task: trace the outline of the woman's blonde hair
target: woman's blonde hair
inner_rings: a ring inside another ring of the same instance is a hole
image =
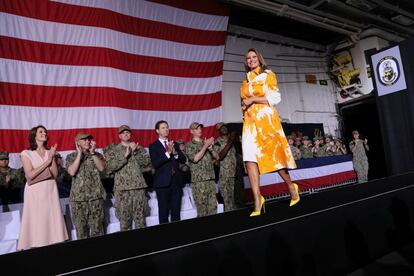
[[[245,54],[245,59],[244,64],[246,72],[252,71],[251,70],[247,64],[247,56],[249,52],[253,52],[257,55],[259,63],[260,69],[259,73],[263,73],[267,68],[267,65],[261,53],[257,50],[253,48],[250,48]]]

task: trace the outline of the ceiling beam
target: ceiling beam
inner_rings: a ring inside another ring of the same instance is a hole
[[[292,8],[288,6],[275,3],[264,0],[229,0],[228,2],[244,6],[255,9],[278,16],[281,16],[293,19],[293,20],[301,22],[315,26],[338,33],[351,37],[354,37],[362,30],[357,28],[353,27],[347,25],[342,22],[338,22],[327,18],[326,17],[322,17],[302,11]]]
[[[315,0],[311,3],[310,3],[309,7],[313,9],[317,8],[318,7],[325,2],[327,1],[325,0]]]
[[[297,9],[323,17],[328,18],[337,22],[341,22],[343,26],[349,26],[349,28],[354,28],[354,30],[361,29],[366,27],[368,27],[363,24],[335,15],[323,12],[319,10],[314,9],[312,6],[310,7],[301,4],[290,0],[276,0],[270,1],[270,0],[266,2],[273,3],[279,3],[288,5]],[[311,4],[315,4],[320,1],[322,5],[323,2],[327,2],[327,0],[317,0]]]
[[[374,21],[379,22],[399,30],[405,32],[403,33],[411,35],[414,34],[414,29],[402,26],[382,17],[373,14],[368,12],[365,12],[361,10],[348,5],[338,0],[327,0],[327,2],[353,14],[368,18]]]
[[[397,13],[401,14],[412,19],[414,19],[414,14],[407,11],[399,7],[388,3],[382,0],[375,0],[375,2],[374,3],[378,5],[393,11]]]

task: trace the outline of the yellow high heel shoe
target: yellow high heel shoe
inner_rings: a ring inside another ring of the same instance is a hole
[[[265,200],[263,196],[261,196],[261,200],[260,209],[259,211],[253,211],[250,215],[250,217],[257,216],[261,215],[261,212],[263,208],[263,213],[265,213]]]
[[[296,204],[300,201],[299,191],[299,187],[298,186],[296,183],[293,183],[294,187],[298,197],[296,200],[292,199],[291,199],[289,207],[290,205],[290,207]]]

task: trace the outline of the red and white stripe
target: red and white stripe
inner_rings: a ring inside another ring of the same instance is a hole
[[[314,167],[300,169],[290,170],[289,173],[292,180],[299,185],[299,188],[303,190],[313,189],[317,189],[324,186],[329,186],[335,184],[340,184],[355,181],[356,179],[356,174],[353,168],[353,161],[349,161],[333,164]],[[288,188],[278,173],[270,173],[268,174],[260,175],[260,185],[261,193],[265,196],[271,197],[289,193]],[[250,197],[252,193],[248,177],[244,177],[244,184],[246,195]]]
[[[0,150],[12,152],[11,165],[18,166],[18,153],[28,147],[28,130],[39,124],[44,124],[49,131],[49,143],[58,143],[60,152],[67,153],[74,149],[73,139],[78,131],[88,132],[95,136],[98,146],[102,147],[118,141],[117,128],[123,124],[129,124],[133,130],[134,139],[145,146],[157,138],[154,129],[155,122],[162,119],[170,123],[171,139],[190,138],[188,127],[193,120],[205,124],[205,135],[214,135],[214,124],[221,120],[221,97],[224,48],[229,12],[227,7],[215,1],[155,0],[151,1],[133,0],[114,1],[110,0],[15,0],[0,2]]]

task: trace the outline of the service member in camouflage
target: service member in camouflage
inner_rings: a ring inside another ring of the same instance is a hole
[[[219,154],[213,150],[214,137],[202,140],[203,125],[194,121],[190,126],[190,131],[192,135],[192,140],[185,145],[185,152],[190,161],[192,189],[193,196],[196,204],[198,216],[199,217],[215,214],[217,213],[216,191],[215,186],[215,177],[213,161],[219,159]]]
[[[236,171],[237,162],[236,157],[236,151],[233,143],[236,137],[236,133],[230,133],[226,125],[223,122],[216,124],[216,128],[220,135],[215,141],[213,146],[214,150],[218,153],[219,157],[219,186],[220,192],[223,198],[224,202],[225,211],[230,211],[235,209],[235,201],[234,194]]]
[[[306,159],[313,158],[312,146],[311,142],[308,137],[309,136],[303,136],[302,143],[302,145],[300,149],[301,151],[301,155],[302,159]]]
[[[334,142],[335,143],[334,150],[334,155],[343,155],[347,154],[347,150],[345,146],[340,139],[335,139]]]
[[[20,169],[14,169],[9,167],[9,152],[0,152],[0,200],[3,205],[7,205],[9,203],[15,203],[20,201],[20,191],[24,186],[26,180],[25,179],[24,172]]]
[[[104,201],[106,194],[102,185],[99,172],[103,172],[105,168],[104,158],[101,154],[95,151],[96,147],[96,143],[91,135],[80,132],[76,136],[75,140],[76,152],[69,154],[66,158],[67,171],[72,177],[72,184],[70,194],[70,205],[72,216],[72,220],[76,229],[78,239],[82,239],[91,236],[104,235]]]
[[[318,157],[324,157],[328,156],[328,152],[327,145],[325,141],[325,137],[324,136],[320,136],[319,139],[320,143],[319,147],[320,149],[320,153],[319,151]]]
[[[145,226],[145,212],[147,204],[146,190],[147,186],[142,172],[144,168],[147,168],[151,163],[149,156],[144,148],[140,146],[136,143],[131,141],[132,134],[130,127],[126,125],[122,125],[118,131],[120,143],[112,147],[107,152],[106,169],[115,174],[114,181],[115,207],[116,215],[120,222],[121,231],[132,230],[132,220],[135,224],[135,228],[141,228]]]
[[[325,135],[325,143],[323,147],[324,148],[327,155],[328,156],[333,156],[335,151],[335,145],[333,139],[331,135]]]
[[[300,141],[302,140],[299,138],[297,138],[294,140],[292,136],[287,136],[288,143],[290,147],[294,160],[298,160],[302,158],[302,155],[300,149],[295,145],[298,144],[294,141]]]
[[[314,146],[312,149],[312,150],[314,157],[323,157],[327,156],[326,148],[324,146],[323,142],[323,138],[321,137],[314,137]]]
[[[359,137],[359,133],[356,129],[352,133],[354,139],[350,142],[349,146],[353,155],[353,162],[354,170],[356,171],[358,179],[358,183],[368,182],[368,171],[369,167],[368,160],[366,153],[366,151],[369,151],[368,141],[367,139],[361,140]]]

